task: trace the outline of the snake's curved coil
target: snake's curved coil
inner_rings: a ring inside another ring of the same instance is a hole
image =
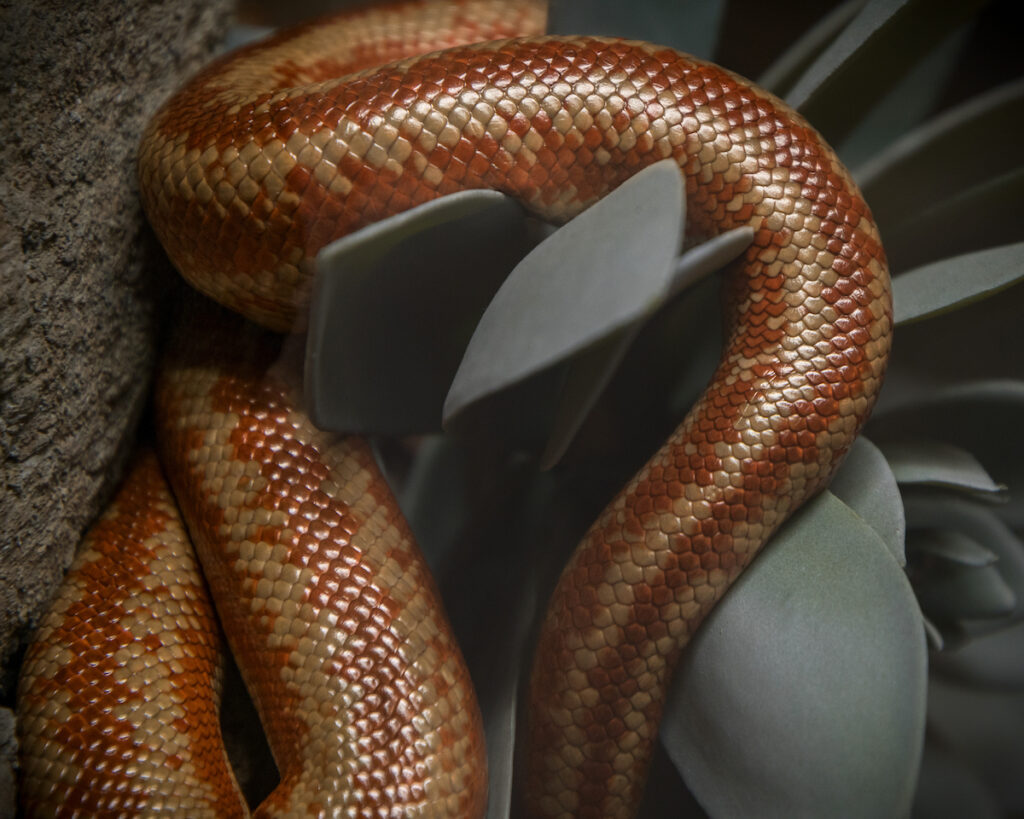
[[[502,4],[468,0],[462,3],[420,2],[368,13],[345,40],[349,20],[302,28],[217,63],[176,96],[155,118],[141,146],[140,179],[149,216],[175,264],[196,287],[253,320],[280,331],[302,327],[314,255],[325,243],[384,217],[461,188],[486,187],[504,191],[544,218],[564,221],[643,167],[671,156],[686,179],[689,236],[702,237],[744,225],[754,228],[755,242],[724,283],[727,331],[722,360],[706,392],[674,434],[610,504],[586,536],[557,585],[542,630],[530,686],[526,800],[531,814],[600,817],[629,815],[638,803],[671,669],[698,624],[788,514],[826,484],[871,410],[884,373],[893,325],[886,260],[870,212],[845,169],[815,131],[782,102],[724,69],[663,47],[597,38],[535,38],[462,46],[373,69],[369,63],[410,53],[368,46],[360,36],[390,16],[438,14],[444,31],[481,32],[462,18],[495,22]],[[374,734],[381,708],[395,708],[416,725],[415,700],[373,697],[322,681],[309,664],[326,642],[339,650],[321,669],[354,681],[362,664],[416,662],[398,647],[364,659],[357,651],[366,622],[390,635],[391,601],[413,575],[390,543],[406,536],[391,507],[361,443],[332,443],[306,424],[281,380],[256,378],[242,391],[222,365],[189,363],[171,359],[158,397],[166,463],[204,556],[228,633],[250,679],[275,676],[260,707],[269,729],[284,706],[283,769],[293,754],[324,757],[310,764],[361,771],[353,788],[391,806],[402,786],[390,778],[391,760],[412,751],[399,745],[377,758],[381,768],[345,767],[373,743],[358,736],[347,752],[334,738],[303,732],[291,708],[334,717],[354,701],[366,705],[355,725]],[[371,529],[384,540],[370,599],[326,577],[364,564],[347,551]],[[471,733],[480,730],[465,691],[446,701],[448,689],[428,672],[430,695]],[[475,791],[465,802],[443,793],[423,810],[476,810],[482,803]],[[525,2],[510,25],[533,27],[541,17],[537,4]],[[307,792],[308,779],[292,790],[308,808],[335,797]],[[422,643],[443,670],[451,641]],[[479,780],[441,766],[446,787]],[[478,744],[439,726],[440,743]],[[469,685],[454,669],[439,676],[455,687]],[[347,623],[351,606],[363,606],[370,618]],[[426,617],[438,600],[429,593],[416,611]],[[419,741],[402,728],[390,742]],[[367,503],[354,529],[345,522]]]

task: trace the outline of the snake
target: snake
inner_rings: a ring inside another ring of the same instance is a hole
[[[18,695],[22,806],[27,815],[249,815],[224,754],[216,721],[225,641],[239,664],[281,773],[281,783],[254,812],[258,816],[481,816],[488,802],[483,726],[469,675],[424,560],[366,441],[316,429],[305,412],[291,334],[304,329],[318,250],[365,226],[461,189],[493,189],[508,195],[539,219],[562,224],[653,162],[674,159],[685,181],[687,235],[704,239],[741,226],[752,228],[753,243],[722,276],[724,338],[721,359],[705,391],[674,432],[601,513],[564,567],[542,616],[523,706],[522,809],[527,816],[626,817],[638,810],[673,668],[701,622],[779,526],[828,482],[872,410],[891,348],[892,302],[885,254],[869,208],[835,153],[804,119],[775,96],[720,66],[659,45],[601,37],[544,36],[545,8],[539,0],[407,0],[334,15],[272,36],[213,62],[161,107],[140,142],[139,179],[145,211],[175,267],[199,292],[178,313],[157,378],[154,403],[156,452],[141,454],[111,507],[94,526],[26,655]]]

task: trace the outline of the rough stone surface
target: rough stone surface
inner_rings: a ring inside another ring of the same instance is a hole
[[[14,763],[17,745],[14,736],[14,714],[10,709],[0,707],[0,819],[13,819],[16,813]]]
[[[144,122],[172,89],[210,57],[220,43],[228,21],[228,0],[193,0],[127,4],[113,0],[79,4],[48,0],[0,0],[0,60],[3,70],[0,209],[0,699],[11,700],[15,669],[13,654],[47,602],[84,531],[115,487],[147,399],[161,309],[173,276],[141,213],[136,185],[135,154]]]

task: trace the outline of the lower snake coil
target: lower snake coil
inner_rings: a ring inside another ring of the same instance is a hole
[[[562,223],[656,160],[674,158],[685,178],[688,232],[703,237],[750,225],[754,241],[723,282],[727,334],[720,363],[705,392],[677,429],[595,521],[560,577],[541,626],[528,693],[522,797],[529,816],[631,816],[638,807],[670,677],[681,651],[715,603],[788,514],[826,485],[874,405],[890,348],[892,313],[886,260],[870,212],[836,155],[807,123],[781,101],[720,67],[663,47],[600,37],[541,37],[546,12],[538,0],[419,0],[337,15],[241,49],[203,71],[158,111],[141,142],[139,172],[145,209],[172,262],[195,287],[234,312],[195,299],[172,334],[155,389],[158,456],[141,453],[113,504],[89,535],[25,659],[19,690],[22,807],[34,816],[134,815],[241,816],[249,814],[225,756],[217,721],[223,632],[251,693],[281,774],[281,783],[255,811],[258,816],[481,816],[488,801],[483,729],[469,676],[427,568],[366,443],[315,429],[304,412],[294,366],[282,362],[279,332],[303,329],[316,254],[324,245],[376,221],[457,190],[488,187],[513,197],[538,218]]]

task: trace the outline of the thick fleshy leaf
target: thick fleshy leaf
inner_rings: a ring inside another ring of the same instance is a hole
[[[928,689],[928,721],[930,735],[964,762],[983,780],[997,800],[1001,817],[1015,817],[1024,814],[1024,779],[1020,776],[1024,768],[1024,694],[1016,691],[1002,692],[959,685],[933,674]],[[967,814],[973,818],[975,814],[973,810]]]
[[[958,531],[933,529],[916,529],[907,536],[907,550],[916,557],[923,556],[957,564],[963,567],[982,567],[991,565],[998,560],[996,555],[972,538]]]
[[[564,454],[587,415],[608,383],[629,347],[640,331],[643,322],[639,321],[614,333],[573,358],[568,366],[562,391],[546,447],[541,459],[541,469],[551,469]],[[695,285],[708,275],[736,259],[747,249],[753,239],[754,231],[749,226],[726,232],[685,252],[678,260],[665,299],[672,298]]]
[[[257,41],[263,39],[273,33],[273,28],[266,26],[235,22],[228,29],[223,45],[223,51],[228,52]]]
[[[506,819],[510,816],[512,802],[516,728],[517,722],[516,711],[519,670],[513,660],[514,654],[505,654],[506,662],[491,667],[495,684],[486,687],[490,701],[481,702],[487,746],[487,767],[489,796],[487,810],[487,819]]]
[[[755,236],[755,229],[749,225],[730,230],[701,243],[688,250],[677,260],[670,287],[670,295],[676,295],[692,287],[708,275],[724,267],[742,255],[749,247]]]
[[[940,39],[930,51],[914,63],[885,90],[871,107],[851,125],[849,129],[834,146],[847,167],[855,167],[886,148],[894,141],[927,120],[939,103],[950,79],[961,66],[963,52],[971,31],[971,26],[961,26]]]
[[[721,289],[709,286],[713,282],[707,282],[688,293],[672,317],[678,327],[687,331],[677,339],[673,336],[672,341],[686,357],[686,366],[679,368],[679,376],[673,390],[669,403],[673,410],[674,417],[681,419],[686,411],[693,405],[709,382],[720,360],[723,334],[721,320]]]
[[[687,787],[680,774],[660,743],[654,750],[644,794],[636,814],[643,819],[710,819]]]
[[[1020,281],[994,297],[960,305],[954,310],[933,315],[926,320],[904,323],[897,330],[897,339],[878,410],[884,415],[894,405],[925,403],[929,404],[950,385],[977,383],[984,379],[1004,379],[1024,374],[1024,345],[1018,344],[1020,317],[1024,310],[1024,281]],[[1002,439],[1004,447],[1009,438],[996,426],[982,430],[986,436]]]
[[[672,47],[694,55],[709,58],[713,54],[726,4],[723,0],[705,0],[700,3],[679,3],[675,0],[648,0],[638,3],[624,3],[619,0],[554,0],[550,4],[548,16],[548,31],[553,34],[576,35],[600,35],[642,40]]]
[[[477,562],[490,565],[486,573],[458,568],[459,583],[469,600],[452,612],[453,621],[466,627],[458,633],[468,638],[462,645],[476,686],[487,737],[490,798],[487,819],[508,819],[512,797],[516,731],[522,717],[517,715],[519,687],[527,684],[532,654],[531,630],[536,616],[543,612],[544,600],[584,524],[569,509],[580,487],[565,484],[553,473],[536,474],[534,461],[529,461],[522,474],[529,477],[522,491],[513,491],[501,514],[489,515],[490,523],[470,539],[475,552],[484,554]]]
[[[786,93],[786,101],[796,109],[806,109],[817,95],[823,93],[833,76],[851,68],[860,52],[871,51],[873,40],[883,37],[887,29],[893,26],[893,21],[905,6],[909,5],[909,0],[892,0],[885,2],[864,2],[853,16],[831,41],[827,48],[818,52],[799,78],[794,81]]]
[[[1024,381],[1009,379],[992,379],[919,390],[913,394],[904,394],[897,405],[883,406],[891,390],[883,390],[882,401],[869,425],[868,434],[881,445],[912,437],[925,437],[950,443],[972,453],[997,483],[1008,486],[1007,501],[992,511],[1013,527],[1024,526],[1024,433],[1020,421],[1024,414]],[[892,378],[887,387],[898,386]],[[929,323],[924,323],[920,327],[923,331]],[[897,351],[896,365],[901,360]],[[897,375],[893,367],[890,375]]]
[[[945,645],[945,638],[941,629],[922,613],[922,619],[929,648],[935,651],[940,651],[944,649]]]
[[[684,653],[661,730],[664,745],[704,807],[714,816],[899,816],[909,811],[924,732],[926,656],[921,616],[908,582],[887,548],[860,517],[826,491],[786,524],[719,604]]]
[[[495,191],[468,191],[443,197],[370,226],[325,247],[318,256],[306,356],[306,392],[311,415],[319,427],[338,431],[402,434],[440,429],[442,402],[475,323],[503,279],[529,247],[523,212],[514,201]]]
[[[563,456],[633,341],[639,328],[631,326],[616,331],[573,358],[567,369],[545,449],[541,457],[540,467],[545,470],[553,468]]]
[[[1008,619],[1024,618],[1024,545],[1018,536],[993,514],[991,508],[969,498],[937,490],[911,489],[904,492],[904,505],[909,529],[949,530],[963,534],[997,556],[997,561],[988,567],[964,570],[984,574],[986,569],[991,569],[1008,589],[1015,600],[1004,613]],[[1008,599],[1004,591],[995,587],[996,582],[980,577],[969,581],[970,589],[963,587],[962,592],[971,607],[987,589],[992,592],[991,605],[982,607],[992,611]],[[986,633],[1001,624],[970,623],[965,625],[970,633]],[[923,577],[918,585],[918,593],[922,594],[925,587],[933,582],[947,583],[943,578]],[[980,614],[972,616],[988,617],[993,615]],[[959,575],[951,581],[959,582]]]
[[[1024,243],[1017,243],[944,259],[906,272],[895,278],[893,284],[895,317],[898,324],[926,318],[993,295],[1024,278]]]
[[[924,203],[913,211],[911,216],[894,228],[885,230],[885,246],[892,271],[898,276],[902,272],[947,257],[966,253],[989,247],[1016,243],[1024,239],[1024,228],[1015,210],[1024,199],[1024,165],[1008,168],[1006,173],[981,182],[935,203]]]
[[[468,506],[474,500],[467,482],[464,450],[460,443],[441,435],[423,436],[418,445],[416,455],[396,495],[402,509],[435,574],[449,565],[460,536],[473,512]]]
[[[930,619],[937,622],[957,622],[1009,617],[1017,604],[1016,596],[1003,579],[997,566],[992,565],[975,567],[944,563],[939,565],[933,564],[915,571],[915,588],[920,606]]]
[[[557,528],[550,519],[551,475],[538,475],[533,461],[515,457],[497,447],[479,446],[479,439],[463,440],[451,434],[424,439],[398,497],[410,525],[428,559],[443,596],[449,618],[470,671],[483,718],[486,737],[489,774],[488,816],[497,819],[509,816],[516,727],[517,690],[526,659],[526,642],[538,605],[536,587],[546,575],[537,569],[537,532]]]
[[[809,29],[765,70],[757,79],[758,85],[780,96],[784,95],[814,61],[859,12],[865,4],[865,0],[848,0],[830,11]]]
[[[956,3],[935,4],[924,0],[869,0],[824,52],[820,54],[786,95],[787,102],[797,108],[833,143],[847,132],[908,67],[913,65],[960,24],[981,4],[980,0]]]
[[[911,815],[916,819],[963,819],[968,816],[972,819],[1001,819],[1002,813],[994,796],[986,784],[956,756],[934,743],[927,743],[922,760],[921,773]]]
[[[880,448],[891,467],[898,484],[916,484],[968,490],[979,493],[997,495],[1005,489],[994,482],[977,459],[968,451],[942,442],[917,438],[884,442]]]
[[[954,649],[943,652],[933,658],[933,668],[951,678],[981,686],[1024,691],[1024,623],[1019,623],[1010,627],[977,637]]]
[[[857,438],[829,487],[830,491],[860,516],[879,535],[901,567],[906,561],[904,551],[905,525],[902,504],[895,478],[886,459],[877,447],[863,435]]]
[[[853,172],[884,233],[919,211],[922,207],[945,198],[984,180],[1004,173],[1008,166],[1007,151],[994,147],[1008,135],[1020,132],[1024,125],[1024,80],[1018,80],[999,87],[946,111],[900,138]],[[964,151],[964,145],[991,143],[992,150]]]
[[[518,264],[489,304],[475,331],[453,381],[443,410],[446,423],[471,403],[535,374],[650,315],[670,293],[675,261],[682,244],[685,210],[682,177],[674,160],[666,160],[646,168],[547,238]]]

